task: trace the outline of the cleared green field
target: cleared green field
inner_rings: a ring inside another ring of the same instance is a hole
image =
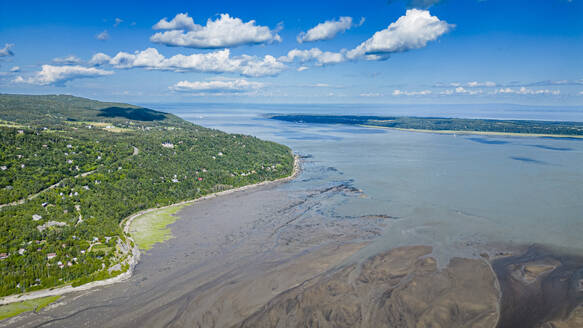
[[[45,307],[54,302],[60,298],[60,296],[51,296],[24,301],[0,306],[0,321],[20,314],[25,312],[34,311],[39,312]]]
[[[183,205],[179,205],[157,210],[143,215],[134,219],[130,226],[130,233],[140,249],[145,250],[151,249],[154,244],[163,242],[172,238],[171,230],[167,226],[178,220],[178,217],[173,215],[185,206]]]

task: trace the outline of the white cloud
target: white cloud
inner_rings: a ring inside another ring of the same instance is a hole
[[[339,18],[338,20],[331,20],[320,23],[306,32],[301,32],[297,37],[297,41],[300,43],[307,42],[311,42],[325,40],[329,40],[333,38],[338,34],[344,32],[349,29],[353,26],[351,17],[344,16]],[[365,21],[361,20],[361,24]]]
[[[309,67],[305,66],[301,66],[296,70],[299,72],[301,72],[309,69]]]
[[[94,55],[93,55],[91,59],[88,63],[91,65],[93,65],[97,66],[109,63],[109,62],[111,59],[111,57],[103,53],[98,53]]]
[[[11,68],[10,71],[11,72],[20,72],[20,70],[21,70],[19,66],[15,66]]]
[[[244,55],[236,57],[231,57],[229,49],[220,50],[214,52],[185,55],[180,54],[166,58],[154,48],[149,48],[143,51],[137,51],[133,54],[121,52],[112,57],[99,53],[93,56],[90,62],[99,63],[107,63],[117,68],[132,68],[139,67],[147,69],[183,72],[190,71],[220,73],[236,73],[247,76],[264,76],[275,75],[286,69],[285,65],[272,56],[267,55],[262,58],[253,56]]]
[[[384,96],[380,93],[361,93],[360,96],[363,97],[379,97]]]
[[[324,52],[316,47],[311,49],[307,50],[292,49],[294,50],[289,51],[287,55],[279,57],[279,61],[286,62],[292,62],[296,60],[301,61],[299,62],[315,61],[317,65],[321,66],[322,65],[339,63],[346,60],[342,53],[330,52]]]
[[[229,16],[229,14],[222,14],[215,20],[208,19],[206,26],[197,25],[192,22],[193,26],[188,26],[188,32],[186,28],[178,29],[173,29],[163,32],[159,32],[150,37],[151,42],[173,46],[179,46],[184,47],[209,49],[233,47],[248,44],[255,44],[268,43],[282,40],[276,30],[271,30],[269,27],[256,25],[254,19],[248,22],[244,22],[239,18]],[[179,26],[177,22],[161,20],[155,27],[167,26],[165,29],[170,29],[170,27]]]
[[[77,64],[81,63],[81,59],[73,55],[69,55],[71,56],[62,57],[58,57],[53,59],[53,62],[60,64],[64,64],[66,65],[73,64]]]
[[[112,26],[116,27],[120,25],[123,21],[122,19],[116,17],[114,21],[115,21],[114,25]]]
[[[501,88],[496,90],[493,94],[508,94],[529,95],[558,95],[560,94],[560,90],[538,89],[532,89],[524,87],[519,87],[521,88]]]
[[[395,89],[392,94],[394,96],[402,96],[400,95],[409,96],[419,96],[428,95],[432,94],[432,91],[428,90],[416,91],[406,91]]]
[[[469,87],[495,87],[497,84],[495,82],[487,81],[483,82],[473,81],[472,82],[468,82],[466,85]]]
[[[365,59],[374,60],[386,59],[390,53],[399,52],[425,47],[429,41],[435,40],[440,36],[451,30],[454,26],[432,15],[426,10],[411,9],[406,11],[405,16],[401,16],[396,22],[390,24],[388,28],[377,32],[369,39],[347,53],[348,59],[353,59],[361,57],[365,57]]]
[[[188,16],[188,13],[179,13],[171,21],[167,21],[166,17],[162,19],[156,24],[153,27],[154,30],[175,30],[179,29],[190,30],[194,30],[196,27],[192,18]]]
[[[583,95],[583,91],[581,91],[577,94],[579,95]]]
[[[196,81],[192,82],[188,81],[181,81],[170,87],[171,90],[181,92],[186,92],[198,94],[203,93],[219,94],[224,93],[244,93],[256,90],[263,87],[263,83],[249,81],[245,79],[237,79],[235,80],[223,80],[201,81]]]
[[[481,94],[484,92],[480,89],[476,90],[475,89],[471,89],[469,90],[461,86],[459,86],[454,89],[448,89],[441,92],[439,93],[442,95],[464,94],[469,95],[476,95]]]
[[[528,87],[533,86],[546,86],[567,85],[583,85],[583,79],[579,79],[581,80],[548,80],[535,82],[533,83],[524,84],[522,85]]]
[[[110,75],[114,72],[95,68],[89,68],[81,66],[64,66],[42,65],[41,71],[37,72],[35,76],[28,78],[24,78],[20,75],[13,81],[19,83],[25,83],[43,85],[55,84],[60,85],[68,81],[79,78],[90,78]]]
[[[104,31],[96,35],[96,38],[99,40],[103,41],[109,39],[109,35],[107,31],[108,30],[104,30]]]
[[[7,44],[9,43],[5,44],[3,48],[1,49],[0,50],[0,57],[14,56],[14,54],[12,50],[10,49],[14,47],[14,44]]]

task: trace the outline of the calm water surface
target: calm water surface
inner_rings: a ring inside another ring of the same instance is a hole
[[[310,186],[316,189],[344,182],[363,191],[362,197],[347,197],[321,204],[317,211],[330,216],[351,217],[370,214],[383,214],[393,217],[383,234],[366,250],[371,253],[401,245],[426,244],[435,246],[435,255],[443,266],[452,256],[474,256],[491,244],[508,243],[519,245],[536,243],[568,249],[579,254],[583,250],[583,140],[547,138],[514,137],[459,136],[374,129],[338,125],[298,124],[265,119],[261,115],[267,113],[327,113],[362,114],[351,107],[343,108],[323,107],[310,110],[306,107],[234,106],[155,105],[151,107],[172,112],[194,123],[228,132],[248,134],[287,145],[297,153],[307,156],[301,188]],[[497,111],[476,109],[469,113],[456,115],[456,108],[443,116],[542,119],[550,120],[562,117],[572,120],[583,120],[583,113],[575,110],[558,111],[528,110],[521,107]],[[403,115],[397,110],[386,112],[374,108],[366,114]],[[427,107],[420,107],[414,115],[429,115]],[[323,170],[334,170],[337,174],[322,174]]]

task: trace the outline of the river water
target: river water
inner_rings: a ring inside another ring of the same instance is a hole
[[[242,133],[288,145],[294,152],[306,156],[300,188],[312,189],[344,183],[362,191],[360,197],[346,196],[321,204],[317,211],[325,216],[350,218],[365,215],[385,215],[393,218],[380,236],[364,251],[372,254],[397,246],[419,244],[434,246],[434,255],[443,267],[453,256],[474,256],[496,245],[528,245],[533,243],[564,249],[579,254],[583,253],[583,139],[525,137],[450,135],[375,129],[351,126],[287,123],[264,118],[265,113],[323,113],[334,114],[427,115],[442,116],[583,121],[583,111],[571,108],[563,109],[528,108],[517,106],[472,106],[464,112],[460,106],[434,109],[428,106],[390,107],[325,106],[203,105],[158,105],[156,109],[169,111],[197,124],[233,133]],[[332,171],[338,174],[321,174]]]

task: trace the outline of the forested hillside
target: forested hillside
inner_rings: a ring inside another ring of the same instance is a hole
[[[143,209],[171,204],[182,200],[191,199],[213,192],[267,180],[277,179],[291,174],[294,159],[287,147],[248,136],[228,134],[192,124],[172,115],[125,104],[106,103],[70,96],[46,96],[0,95],[0,296],[71,283],[78,284],[119,274],[124,268],[118,264],[130,255],[121,241],[125,240],[120,223],[127,216]]]

